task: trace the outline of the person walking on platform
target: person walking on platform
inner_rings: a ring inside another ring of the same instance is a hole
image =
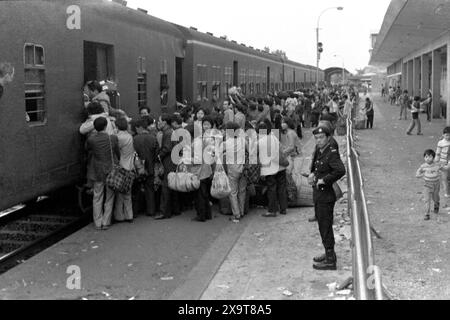
[[[404,119],[407,120],[407,112],[409,108],[411,102],[407,90],[404,90],[402,95],[399,97],[400,109],[400,115],[399,120],[402,120],[402,116],[404,113]]]
[[[320,127],[312,131],[316,140],[317,146],[313,156],[311,172],[308,178],[308,182],[313,188],[313,196],[315,212],[315,218],[317,219],[322,240],[325,250],[325,254],[314,258],[313,268],[317,270],[336,270],[336,255],[334,249],[335,244],[333,228],[333,213],[335,204],[337,199],[332,185],[345,175],[346,170],[338,151],[330,145],[330,132],[328,128]]]
[[[106,130],[108,123],[107,119],[103,117],[99,117],[94,122],[94,126],[96,133],[89,137],[86,143],[86,150],[91,153],[93,170],[88,178],[94,182],[93,209],[93,218],[95,226],[97,230],[104,230],[108,229],[111,223],[111,217],[114,204],[115,192],[106,185],[106,178],[113,168],[113,164],[117,164],[120,157],[119,145],[117,136],[113,135],[107,135]]]
[[[368,97],[366,98],[365,109],[367,118],[366,129],[373,129],[374,113],[373,102]]]
[[[439,193],[440,189],[440,181],[441,171],[445,170],[442,164],[434,162],[436,154],[433,150],[425,150],[424,157],[425,163],[420,166],[416,173],[416,178],[423,178],[424,182],[424,190],[425,212],[425,216],[424,220],[430,220],[431,202],[433,199],[434,203],[434,213],[437,214],[439,213],[440,201]]]
[[[423,135],[421,132],[421,124],[419,115],[420,107],[420,98],[421,97],[417,96],[414,99],[414,101],[410,107],[412,115],[412,121],[408,130],[407,131],[407,135],[411,135],[412,130],[414,129],[417,124],[417,135]]]

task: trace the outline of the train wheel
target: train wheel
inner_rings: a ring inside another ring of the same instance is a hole
[[[77,186],[78,194],[78,205],[82,213],[85,214],[91,210],[92,210],[92,195],[90,192],[91,189],[85,186]]]

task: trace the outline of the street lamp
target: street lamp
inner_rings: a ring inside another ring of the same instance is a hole
[[[345,62],[343,57],[337,54],[335,54],[334,57],[340,57],[342,60],[342,83],[344,86],[345,82]]]
[[[326,9],[322,11],[318,18],[316,31],[316,35],[317,55],[317,59],[316,78],[316,84],[317,90],[319,87],[319,67],[320,53],[323,51],[322,46],[321,44],[319,48],[319,35],[320,21],[321,17],[326,11],[334,9],[340,10],[341,12],[344,8],[340,6],[338,7],[331,7]],[[319,50],[320,48],[320,52]]]

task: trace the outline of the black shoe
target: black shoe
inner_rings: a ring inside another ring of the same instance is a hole
[[[313,268],[316,270],[337,270],[336,264],[337,260],[334,250],[327,250],[326,252],[326,256],[324,261],[313,264]]]
[[[429,221],[430,219],[430,215],[428,214],[426,214],[424,218],[425,221]]]
[[[163,215],[161,214],[156,216],[153,218],[156,220],[163,220],[167,218]]]
[[[313,258],[313,261],[317,263],[318,263],[322,262],[326,260],[326,254],[322,254],[322,255],[317,256]]]
[[[439,213],[440,205],[439,203],[436,203],[434,207],[434,213],[437,214]]]
[[[307,220],[310,222],[316,222],[317,220],[318,219],[314,216],[310,218]]]
[[[199,217],[196,217],[192,219],[192,221],[201,222],[206,222],[206,220]]]
[[[133,219],[126,219],[125,222],[129,223],[133,223]]]
[[[287,214],[285,210],[284,212],[280,212],[281,215],[286,215]]]

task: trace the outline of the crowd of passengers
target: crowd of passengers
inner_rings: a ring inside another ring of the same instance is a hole
[[[89,81],[84,88],[87,118],[80,128],[80,133],[86,137],[87,189],[93,193],[93,216],[96,229],[107,230],[113,222],[132,222],[136,215],[144,214],[157,220],[168,219],[195,208],[196,214],[194,221],[204,222],[212,219],[211,204],[217,201],[210,196],[211,182],[217,163],[190,163],[185,169],[197,175],[200,181],[200,188],[194,192],[182,193],[169,189],[168,173],[175,172],[180,164],[172,161],[172,150],[178,144],[172,141],[172,133],[181,127],[191,134],[192,144],[203,149],[214,146],[218,138],[225,145],[230,144],[235,155],[245,153],[247,157],[253,150],[249,143],[241,144],[234,143],[237,136],[226,136],[225,130],[254,129],[259,133],[257,139],[258,150],[272,144],[288,157],[301,156],[302,129],[306,127],[328,126],[333,131],[337,123],[355,110],[354,106],[360,102],[357,88],[325,87],[318,89],[304,89],[293,92],[272,93],[262,97],[244,96],[238,88],[232,88],[228,97],[222,102],[213,103],[209,108],[204,108],[198,103],[187,105],[177,104],[177,111],[172,114],[164,113],[155,119],[149,107],[140,108],[139,119],[130,119],[124,111],[112,108],[109,98],[97,81]],[[278,157],[272,157],[268,163],[258,167],[258,182],[250,181],[244,173],[245,163],[223,164],[228,176],[231,192],[228,198],[218,201],[219,213],[230,215],[230,221],[237,223],[248,213],[253,204],[250,198],[264,189],[267,209],[263,217],[275,217],[279,214],[285,214],[288,206],[286,187],[287,167],[280,165]],[[114,163],[127,170],[134,170],[136,154],[145,163],[146,175],[137,177],[130,192],[124,194],[115,192],[106,185],[106,178]],[[271,132],[276,129],[280,131],[279,137]],[[225,155],[214,154],[214,149],[213,154],[216,159]],[[182,154],[182,159],[192,155]]]

